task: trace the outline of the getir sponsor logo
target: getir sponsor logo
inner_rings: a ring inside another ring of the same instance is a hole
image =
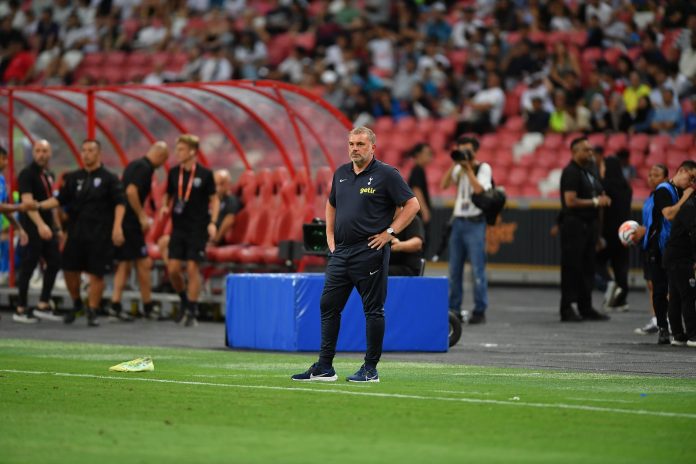
[[[367,187],[363,187],[365,188],[360,188],[360,192],[358,192],[362,195],[363,194],[373,194],[377,191],[376,190],[375,188]]]

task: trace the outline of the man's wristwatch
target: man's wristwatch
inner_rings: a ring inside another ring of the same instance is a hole
[[[599,198],[597,197],[593,197],[592,200],[594,206],[596,209],[599,205]]]
[[[394,228],[390,227],[386,229],[386,232],[391,235],[394,236],[395,234]]]

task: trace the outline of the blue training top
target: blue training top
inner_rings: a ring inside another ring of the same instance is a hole
[[[642,214],[643,225],[645,226],[646,230],[642,245],[643,250],[647,250],[650,237],[650,230],[652,225],[654,201],[654,191],[643,205]],[[662,220],[662,226],[658,240],[658,245],[661,252],[663,251],[671,231],[671,221],[670,221],[663,217]],[[675,186],[668,182],[662,182],[656,187],[655,191],[661,188],[667,189],[671,196],[674,204],[678,203],[678,194]]]

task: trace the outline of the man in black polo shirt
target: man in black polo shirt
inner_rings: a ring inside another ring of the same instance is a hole
[[[145,157],[132,161],[125,169],[122,178],[127,203],[123,223],[123,228],[125,243],[116,249],[116,258],[118,264],[114,279],[114,285],[109,316],[118,320],[127,321],[132,321],[131,315],[122,310],[121,299],[123,289],[130,274],[131,268],[134,263],[138,279],[145,317],[149,318],[152,312],[151,289],[151,278],[150,273],[151,263],[145,242],[145,234],[150,226],[150,219],[147,215],[144,207],[146,198],[150,195],[153,172],[165,163],[168,157],[168,149],[166,143],[162,141],[158,141],[151,146]]]
[[[27,297],[30,279],[40,259],[43,258],[45,265],[41,295],[36,310],[32,312],[37,319],[54,320],[63,320],[60,316],[52,312],[49,306],[52,291],[60,263],[59,241],[62,237],[62,232],[59,221],[55,214],[49,211],[29,211],[20,215],[20,223],[29,236],[29,242],[20,250],[20,266],[18,280],[18,295],[17,314],[32,314],[27,309]],[[52,148],[48,140],[40,140],[34,143],[32,151],[33,161],[18,174],[18,185],[22,203],[32,203],[36,201],[42,201],[52,197],[53,187],[53,175],[46,170],[52,154]]]
[[[562,220],[560,226],[561,248],[561,290],[560,317],[562,322],[576,322],[584,320],[607,320],[610,318],[592,308],[592,291],[595,261],[595,247],[599,237],[598,222],[598,208],[610,206],[611,200],[604,193],[601,185],[592,168],[593,149],[586,137],[578,137],[571,142],[572,159],[562,172],[561,181],[561,192]],[[576,314],[571,305],[574,301],[577,305],[580,315]]]
[[[212,240],[213,245],[219,245],[223,243],[225,236],[234,225],[235,215],[241,210],[241,201],[234,195],[230,194],[230,189],[231,177],[229,172],[225,169],[219,169],[214,172],[214,178],[216,189],[216,193],[219,199],[219,211],[218,220],[216,224],[217,230],[215,235]]]
[[[669,286],[669,305],[668,310],[669,322],[672,332],[671,344],[675,346],[685,346],[696,347],[696,279],[694,273],[694,266],[696,262],[696,198],[692,195],[684,196],[686,198],[671,225],[671,231],[665,247],[662,263],[668,274]],[[692,175],[690,179],[692,183],[696,180],[696,176]]]
[[[181,298],[181,306],[176,322],[195,327],[201,283],[199,263],[205,259],[205,244],[216,236],[219,208],[219,199],[216,194],[214,181],[212,172],[195,161],[199,145],[198,137],[185,133],[176,140],[175,152],[180,164],[169,171],[167,188],[163,202],[162,215],[168,215],[171,207],[172,223],[172,231],[168,247],[168,273],[172,285]],[[185,261],[188,280],[186,287],[181,267]]]
[[[390,243],[390,250],[389,275],[398,276],[416,276],[420,275],[425,238],[425,233],[422,219],[417,215],[407,227],[394,237]]]
[[[291,379],[301,381],[334,381],[338,378],[332,366],[340,325],[341,313],[352,290],[355,286],[362,298],[366,321],[366,333],[367,347],[365,362],[358,371],[346,380],[354,382],[380,382],[376,367],[381,355],[384,332],[384,307],[386,293],[391,240],[411,222],[419,209],[418,201],[396,169],[375,159],[376,136],[369,128],[357,127],[350,132],[348,146],[351,163],[340,166],[334,174],[332,188],[326,207],[326,222],[327,242],[330,254],[326,272],[326,279],[320,303],[322,339],[319,360],[304,373],[293,375]],[[398,206],[403,206],[402,210],[395,218],[394,214]]]
[[[692,185],[696,172],[696,162],[688,160],[682,163],[673,177],[667,182],[659,183],[652,195],[652,208],[645,212],[643,218],[643,225],[646,229],[645,235],[643,239],[642,246],[646,253],[647,266],[653,283],[652,302],[658,328],[658,344],[670,344],[668,317],[669,305],[668,297],[671,283],[663,258],[666,246],[671,234],[672,222],[676,217],[681,208],[694,192]]]
[[[73,310],[64,316],[64,322],[69,324],[75,320],[76,314],[83,307],[80,295],[81,273],[86,272],[89,277],[88,306],[86,310],[88,327],[98,326],[97,313],[100,306],[104,287],[104,276],[113,269],[114,246],[121,246],[124,242],[122,223],[125,210],[123,188],[117,176],[105,168],[101,162],[101,145],[97,140],[89,139],[81,143],[81,152],[84,168],[66,174],[63,184],[57,197],[50,198],[39,203],[40,210],[55,208],[59,206],[68,206],[68,216],[67,239],[63,250],[62,263],[66,284],[74,304]]]

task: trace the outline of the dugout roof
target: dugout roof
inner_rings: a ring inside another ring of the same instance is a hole
[[[52,171],[59,173],[80,166],[79,146],[82,139],[95,137],[102,142],[103,163],[119,174],[128,161],[144,155],[148,147],[157,140],[164,140],[172,147],[177,136],[182,133],[197,134],[201,140],[200,155],[202,163],[214,168],[227,168],[237,177],[242,171],[285,166],[291,174],[302,168],[311,174],[319,167],[328,166],[333,169],[345,159],[347,134],[351,124],[341,113],[322,99],[298,87],[275,81],[232,81],[220,83],[185,83],[156,86],[134,85],[83,88],[79,87],[14,87],[0,90],[0,137],[13,154],[9,170],[19,169],[31,160],[30,146],[35,140],[45,138],[53,144]],[[170,163],[177,162],[172,156]]]

